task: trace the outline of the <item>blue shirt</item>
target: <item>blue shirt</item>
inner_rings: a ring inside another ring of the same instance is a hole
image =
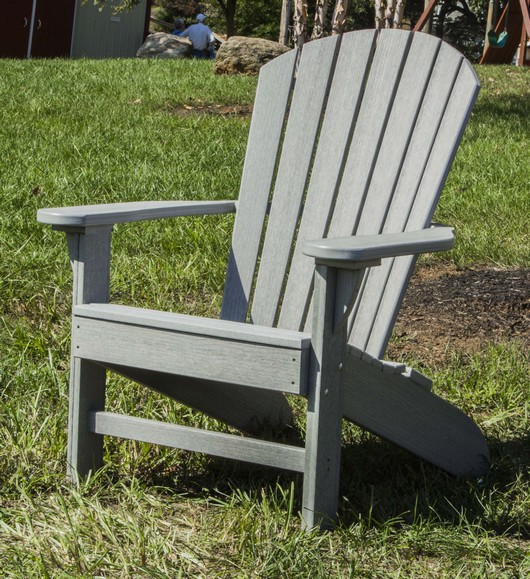
[[[203,23],[199,22],[190,26],[180,36],[189,38],[195,50],[207,50],[209,46],[214,40],[213,34],[210,28]]]

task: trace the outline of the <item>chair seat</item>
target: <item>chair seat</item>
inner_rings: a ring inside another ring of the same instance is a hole
[[[97,304],[76,305],[73,310],[73,352],[76,357],[110,365],[114,364],[166,373],[304,395],[307,390],[307,381],[311,336],[305,333],[222,320],[195,317],[179,314],[112,304]]]

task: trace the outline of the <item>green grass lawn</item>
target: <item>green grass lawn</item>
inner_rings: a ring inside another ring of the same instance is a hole
[[[444,368],[429,369],[438,391],[475,418],[488,437],[494,464],[483,481],[459,481],[349,424],[345,428],[339,528],[331,533],[301,533],[299,517],[301,479],[297,476],[130,441],[107,440],[105,469],[78,488],[65,484],[71,275],[64,236],[35,222],[39,207],[153,199],[236,199],[250,119],[236,116],[176,114],[177,109],[211,104],[238,105],[252,103],[256,82],[254,78],[213,76],[211,63],[184,61],[0,61],[0,570],[7,577],[399,577],[524,577],[530,575],[530,362],[521,342],[492,343],[471,357],[455,351]],[[453,260],[458,266],[529,267],[529,197],[530,71],[511,67],[478,67],[483,88],[435,218],[457,228],[456,250],[428,260]],[[203,315],[218,314],[232,222],[231,215],[117,226],[113,244],[112,296],[122,302]],[[215,422],[113,377],[109,385],[110,408],[125,411],[141,406],[145,416],[216,428]]]

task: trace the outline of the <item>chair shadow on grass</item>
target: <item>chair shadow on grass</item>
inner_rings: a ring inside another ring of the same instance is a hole
[[[479,101],[476,106],[475,114],[481,114],[490,119],[493,126],[495,126],[499,119],[502,119],[503,127],[510,126],[513,131],[517,132],[529,128],[530,122],[528,115],[527,101],[519,95],[505,95],[501,96],[497,96],[493,99],[483,102]]]
[[[393,519],[400,520],[405,524],[412,524],[419,519],[433,520],[458,526],[465,522],[479,525],[485,529],[502,534],[530,538],[530,509],[521,510],[517,515],[508,503],[527,500],[530,477],[530,433],[522,438],[505,442],[489,438],[492,467],[485,477],[478,479],[457,478],[385,441],[372,437],[358,445],[352,445],[343,449],[343,460],[341,482],[341,496],[345,497],[341,520],[346,526],[362,518],[380,523]]]
[[[412,525],[420,521],[431,521],[437,524],[450,524],[456,527],[466,524],[480,525],[484,529],[497,533],[520,538],[530,538],[530,510],[512,511],[510,503],[527,496],[530,483],[530,434],[510,441],[488,440],[492,455],[492,468],[484,478],[476,480],[456,478],[388,442],[363,431],[358,442],[343,446],[340,489],[339,526],[346,527],[361,521],[365,524],[379,526],[389,522],[395,525]],[[144,484],[166,489],[193,500],[216,500],[225,501],[235,494],[235,488],[242,495],[260,497],[262,493],[272,496],[278,488],[294,490],[294,514],[301,509],[302,475],[242,462],[179,451],[179,460],[168,467],[161,461],[152,466],[147,466],[138,473]],[[284,442],[296,445],[301,439],[300,433],[293,429]]]

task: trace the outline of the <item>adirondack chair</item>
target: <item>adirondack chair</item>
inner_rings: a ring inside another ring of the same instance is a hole
[[[341,446],[341,424],[343,416],[455,475],[480,476],[487,470],[490,456],[481,431],[465,414],[431,392],[431,380],[405,365],[382,360],[417,253],[451,249],[454,237],[452,228],[431,225],[432,216],[479,88],[473,69],[460,54],[437,38],[420,33],[368,30],[318,40],[283,55],[261,69],[238,201],[168,201],[41,209],[37,219],[66,233],[74,273],[68,467],[73,480],[101,466],[104,434],[221,456],[303,473],[302,517],[306,527],[331,525],[337,518]],[[108,303],[111,231],[114,224],[141,220],[236,212],[221,319],[208,319]],[[244,437],[105,412],[105,371],[111,370],[254,435]],[[307,398],[307,425],[303,448],[256,438],[261,426],[278,427],[292,420],[286,392]]]

